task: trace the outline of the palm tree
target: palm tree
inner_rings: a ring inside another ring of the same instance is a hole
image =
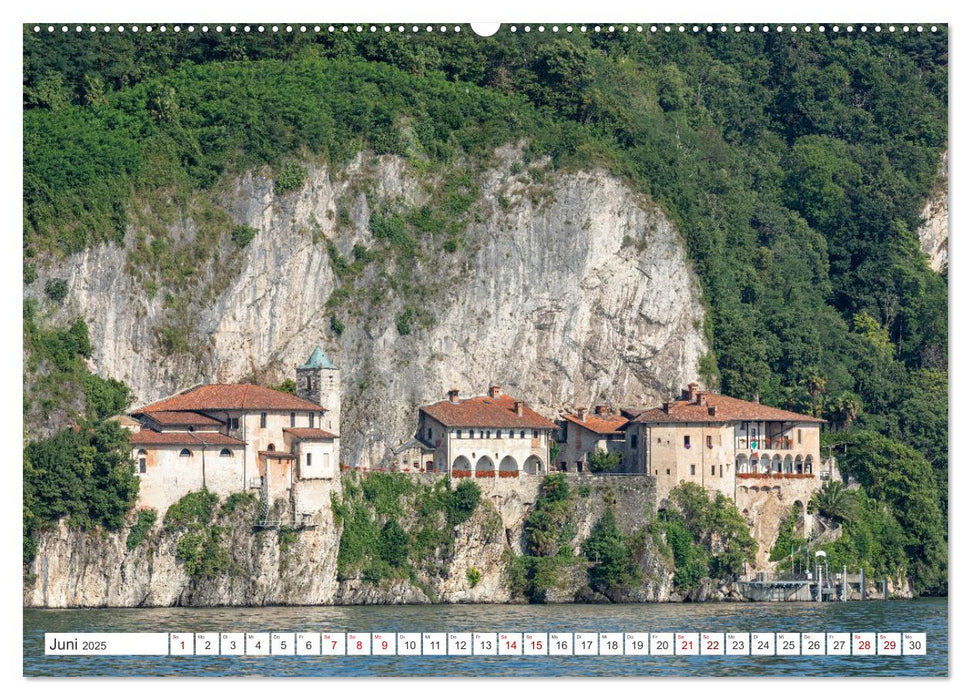
[[[861,402],[858,396],[850,392],[843,392],[832,401],[831,408],[831,412],[839,429],[845,431],[849,429],[861,410]]]
[[[825,390],[827,382],[826,378],[814,371],[810,371],[805,378],[806,385],[811,397],[812,405],[812,412],[814,416],[818,415],[818,408],[817,404],[818,398]]]
[[[822,516],[842,522],[851,520],[855,514],[856,501],[850,491],[839,481],[830,481],[814,493],[809,502],[808,507],[809,512],[816,512]]]

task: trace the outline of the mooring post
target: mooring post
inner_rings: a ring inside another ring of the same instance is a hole
[[[860,596],[861,601],[867,600],[866,599],[865,577],[864,570],[861,566],[860,571]]]
[[[848,585],[847,576],[848,578],[847,568],[846,564],[843,565],[842,582],[842,601],[846,602],[848,598],[847,589]]]

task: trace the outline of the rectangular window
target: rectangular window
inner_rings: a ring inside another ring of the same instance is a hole
[[[690,475],[694,476],[696,472],[696,467],[693,463],[691,466],[690,464]]]
[[[723,465],[719,465],[719,477],[723,477]]]
[[[686,448],[690,448],[691,447],[690,436],[691,435],[685,435],[683,440],[685,449]]]
[[[713,448],[713,440],[711,435],[707,436],[707,446],[708,450]]]
[[[314,416],[313,412],[308,414],[309,418],[309,426],[310,428],[314,428]]]
[[[715,465],[712,465],[711,468],[711,476],[715,477]]]
[[[290,427],[292,428],[296,427],[295,424],[295,412],[291,412],[290,415]]]
[[[802,433],[801,429],[798,429],[797,432],[797,440],[800,445],[802,441],[802,439],[801,441]]]
[[[631,435],[630,444],[632,449],[636,450],[637,448],[637,434],[635,433]]]
[[[666,475],[670,475],[670,469],[668,469],[670,468],[666,469]]]
[[[231,418],[230,421],[230,428],[233,430],[238,430],[239,428],[239,419],[237,418]]]
[[[539,437],[539,432],[538,430],[534,430],[533,433],[533,437],[534,439],[538,439]]]
[[[525,432],[524,430],[520,432],[520,437],[521,439],[525,439]]]
[[[266,411],[261,413],[260,422],[260,428],[264,428],[264,430],[267,426],[267,415]]]
[[[145,457],[139,457],[139,473],[145,474],[146,470],[147,461]]]
[[[309,466],[312,464],[312,453],[307,453],[306,456],[306,465]]]
[[[432,439],[432,428],[430,427],[428,428],[427,429],[427,439],[430,440]]]

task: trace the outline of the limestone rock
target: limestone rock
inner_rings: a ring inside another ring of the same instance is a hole
[[[647,406],[697,377],[699,357],[706,352],[700,291],[679,233],[656,205],[605,172],[552,172],[542,162],[522,172],[520,147],[499,149],[494,168],[479,172],[474,181],[479,195],[475,216],[462,235],[463,247],[454,254],[438,253],[414,268],[412,282],[428,290],[422,301],[432,323],[400,335],[396,322],[403,305],[393,296],[365,310],[345,310],[346,327],[338,339],[331,329],[328,300],[339,284],[328,253],[328,241],[350,261],[355,245],[375,246],[369,218],[378,206],[414,208],[426,203],[435,184],[395,156],[361,156],[339,172],[312,165],[300,190],[275,195],[271,178],[255,171],[242,176],[215,198],[236,223],[254,227],[258,235],[241,250],[226,235],[190,290],[176,290],[175,296],[189,305],[190,352],[162,353],[156,334],[173,318],[164,286],[151,296],[135,278],[129,254],[136,232],[131,230],[125,245],[103,244],[64,259],[39,264],[39,279],[24,289],[26,296],[42,299],[46,279],[64,278],[70,293],[55,318],[65,323],[78,314],[87,320],[93,347],[91,370],[131,385],[138,403],[151,401],[199,382],[283,381],[318,343],[342,370],[342,462],[364,466],[375,465],[414,433],[417,406],[439,400],[451,385],[467,394],[484,392],[488,383],[497,383],[551,417],[563,408],[608,401],[620,406]],[[177,244],[189,246],[199,230],[190,218],[167,224],[167,236]],[[28,421],[32,436],[43,434],[48,428],[38,420]],[[376,273],[365,273],[361,285],[378,284]]]
[[[948,154],[945,150],[942,156],[938,172],[938,183],[921,213],[922,225],[918,230],[921,250],[928,256],[928,265],[937,272],[945,272],[948,266],[949,215],[948,210]]]

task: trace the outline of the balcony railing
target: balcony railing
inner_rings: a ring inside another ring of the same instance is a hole
[[[789,450],[795,449],[792,439],[788,437],[774,437],[772,438],[737,438],[736,443],[736,448],[744,450]]]

